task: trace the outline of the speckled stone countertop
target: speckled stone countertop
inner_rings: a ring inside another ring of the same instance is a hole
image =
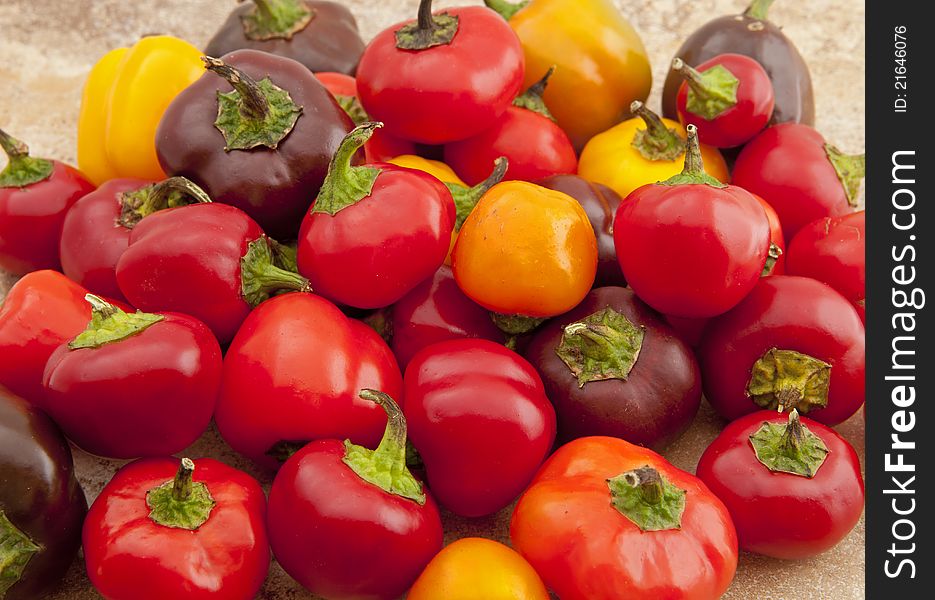
[[[0,0],[0,126],[27,142],[36,154],[75,162],[76,124],[82,84],[89,68],[107,49],[132,43],[144,33],[169,33],[202,47],[236,2],[229,0]],[[771,17],[792,38],[811,67],[816,95],[817,125],[827,138],[849,153],[864,149],[864,2],[851,0],[780,0],[771,8]],[[725,598],[759,600],[850,600],[864,597],[864,520],[838,547],[813,560],[789,562],[742,554],[736,578]],[[668,63],[681,40],[699,25],[717,15],[736,13],[744,8],[745,0],[617,0],[618,6],[640,32],[649,51],[657,84],[649,105],[658,110],[658,94]],[[414,15],[417,0],[345,0],[357,17],[366,40],[386,26]],[[705,404],[691,430],[664,455],[678,466],[693,472],[699,455],[723,425]],[[487,519],[468,520],[446,515],[447,541],[474,534],[507,541],[509,508]],[[90,502],[121,463],[89,456],[75,449],[76,468]],[[212,429],[184,453],[190,457],[212,456],[249,472],[268,485],[270,478],[233,453]],[[294,600],[312,597],[274,565],[260,597],[265,600]],[[100,598],[89,584],[79,557],[54,600],[87,600]],[[864,457],[864,428],[861,414],[837,428]],[[472,0],[437,0],[438,7],[476,2]],[[0,297],[13,281],[0,273]]]

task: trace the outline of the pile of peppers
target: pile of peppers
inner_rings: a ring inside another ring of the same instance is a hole
[[[9,159],[0,174],[0,269],[19,278],[0,306],[0,600],[40,599],[57,588],[81,549],[89,583],[107,600],[249,600],[262,591],[273,558],[302,587],[327,600],[514,600],[715,599],[731,586],[742,550],[786,560],[815,556],[843,540],[861,517],[864,491],[857,454],[834,429],[864,405],[864,213],[859,208],[864,156],[844,154],[815,130],[811,81],[805,61],[767,12],[772,0],[753,0],[743,13],[715,18],[688,37],[673,58],[659,113],[646,103],[653,83],[644,41],[611,0],[492,0],[443,10],[412,0],[413,16],[364,41],[350,9],[329,0],[255,0],[237,5],[203,50],[170,35],[144,36],[106,54],[90,69],[81,99],[76,167],[31,153],[27,144],[0,128],[0,146]],[[728,423],[691,475],[667,462],[663,452],[693,424],[703,395]],[[125,461],[89,506],[75,471],[72,452]],[[452,542],[451,522],[497,515],[509,522],[509,544],[473,536]],[[224,461],[196,455],[212,421],[226,446]]]

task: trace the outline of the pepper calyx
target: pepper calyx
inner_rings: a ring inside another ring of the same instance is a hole
[[[356,96],[348,95],[337,95],[335,98],[339,105],[348,115],[356,126],[371,120],[369,116]]]
[[[650,465],[627,471],[606,481],[611,495],[611,502],[615,509],[645,532],[680,529],[682,516],[686,503],[686,491],[676,486]]]
[[[264,235],[257,239],[249,242],[247,249],[241,260],[241,290],[244,300],[254,308],[277,292],[289,291],[312,292],[309,280],[295,272],[279,266],[271,240]]]
[[[0,508],[0,598],[4,597],[7,591],[20,580],[31,558],[42,550],[28,535],[16,527]]]
[[[769,276],[773,271],[777,262],[783,253],[782,249],[776,244],[771,242],[769,248],[766,261],[762,272],[761,273],[761,277]]]
[[[555,350],[556,355],[561,359],[578,380],[579,388],[583,388],[588,382],[614,379],[626,380],[630,372],[638,359],[645,334],[645,327],[635,325],[624,315],[610,307],[606,307],[564,327],[560,343]]]
[[[7,165],[0,173],[0,188],[9,188],[16,187],[23,188],[50,178],[54,169],[54,162],[49,159],[30,157],[28,146],[20,140],[14,138],[0,128],[0,146],[7,155],[9,160]]]
[[[509,336],[516,336],[528,333],[534,330],[547,320],[546,318],[533,317],[525,315],[491,312],[490,315],[493,322],[501,331]]]
[[[402,50],[421,51],[437,46],[450,44],[459,30],[459,17],[445,12],[436,15],[432,15],[432,0],[420,0],[418,16],[417,21],[404,26],[395,32],[396,47]]]
[[[727,186],[705,172],[703,164],[696,126],[690,123],[686,128],[687,134],[687,141],[683,171],[657,184],[671,186],[676,185],[703,184],[718,188],[726,188]]]
[[[513,3],[506,0],[484,0],[485,5],[499,14],[506,20],[508,21],[517,13],[530,4],[531,0],[523,0],[517,3]]]
[[[826,154],[834,169],[839,180],[844,188],[849,205],[856,209],[859,205],[859,196],[861,181],[865,176],[866,167],[865,154],[846,155],[834,146],[826,143],[824,147]]]
[[[783,411],[794,408],[800,413],[805,414],[812,410],[827,406],[832,365],[798,351],[771,348],[760,357],[751,368],[751,375],[746,388],[746,393],[759,407]]]
[[[541,79],[532,85],[512,102],[514,106],[532,111],[545,117],[554,122],[557,121],[546,105],[543,95],[548,84],[549,80],[556,70],[556,66],[552,65]]]
[[[749,440],[758,461],[772,472],[780,472],[810,478],[815,476],[830,452],[823,440],[809,430],[807,426],[801,422],[798,411],[794,409],[789,414],[788,424],[764,422],[759,429],[749,436]]]
[[[310,9],[305,0],[253,0],[255,6],[240,17],[245,37],[252,40],[261,41],[276,39],[291,40],[295,34],[305,29],[316,16],[316,11]]]
[[[647,108],[643,102],[637,100],[631,103],[630,110],[632,114],[641,118],[646,125],[646,129],[637,129],[631,144],[645,159],[653,161],[674,161],[685,154],[686,142],[674,128],[668,128],[659,116]]]
[[[509,165],[508,158],[499,156],[494,162],[494,169],[486,179],[475,186],[469,187],[456,183],[444,183],[452,195],[456,208],[457,217],[454,231],[459,232],[465,221],[485,193],[503,180]]]
[[[364,389],[358,394],[363,399],[372,401],[382,407],[387,414],[388,420],[384,434],[378,447],[373,450],[354,444],[349,440],[344,441],[345,453],[342,461],[363,480],[382,489],[387,493],[411,500],[423,506],[427,499],[421,482],[412,475],[407,466],[407,431],[406,422],[401,409],[389,395],[376,390]]]
[[[92,307],[91,319],[85,330],[68,343],[68,348],[72,350],[89,348],[94,349],[99,348],[107,344],[117,342],[138,334],[154,324],[164,320],[164,315],[142,312],[128,313],[116,306],[93,294],[86,294],[85,299]]]
[[[739,79],[728,69],[722,65],[716,65],[702,72],[695,69],[685,63],[679,58],[675,58],[672,63],[672,69],[680,74],[688,85],[686,104],[687,111],[708,121],[712,120],[737,104],[737,90],[739,86]]]
[[[228,92],[217,91],[218,111],[215,126],[221,133],[225,141],[224,151],[243,150],[263,147],[273,150],[291,133],[303,111],[292,99],[288,91],[274,84],[268,76],[258,82],[238,68],[228,65],[220,59],[204,56],[205,68],[227,80],[235,90]]]
[[[175,176],[163,181],[119,194],[117,200],[120,206],[120,213],[117,219],[117,224],[128,229],[135,227],[143,218],[161,210],[183,206],[196,203],[210,203],[211,199],[203,189],[187,178],[180,176]]]
[[[146,495],[146,504],[150,509],[149,518],[156,524],[171,528],[183,529],[195,531],[207,521],[216,503],[207,486],[202,482],[195,482],[191,479],[196,465],[188,458],[182,458],[175,478],[149,490]]]
[[[324,213],[334,216],[340,211],[362,200],[370,194],[381,169],[371,166],[352,166],[351,161],[355,154],[370,138],[375,130],[383,126],[381,122],[367,122],[356,127],[343,140],[329,165],[328,172],[315,202],[311,209],[312,213]]]

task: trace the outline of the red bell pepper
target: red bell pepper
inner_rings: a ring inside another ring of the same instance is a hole
[[[0,307],[0,355],[4,356],[0,363],[0,384],[31,403],[41,406],[44,395],[42,376],[48,359],[61,344],[79,334],[86,327],[92,310],[84,298],[88,291],[56,271],[43,270],[29,273],[13,285]]]
[[[381,338],[367,325],[346,317],[330,302],[311,294],[285,294],[265,302],[247,318],[225,355],[222,388],[215,416],[220,434],[236,451],[267,467],[277,468],[290,452],[315,439],[350,439],[355,443],[373,447],[379,442],[384,426],[384,413],[379,407],[358,397],[359,390],[366,387],[379,388],[397,397],[401,396],[402,378],[392,353]]]
[[[144,311],[177,311],[196,317],[208,325],[222,344],[229,342],[249,312],[273,292],[286,289],[308,291],[308,282],[304,278],[281,267],[284,263],[277,254],[278,246],[268,238],[258,224],[240,209],[224,204],[207,203],[187,206],[160,211],[141,221],[131,232],[128,247],[117,262],[116,274],[120,289],[133,305]]]
[[[174,177],[161,182],[133,179],[118,179],[107,181],[96,190],[84,196],[69,209],[64,221],[60,244],[60,255],[63,272],[71,279],[81,284],[93,293],[119,299],[124,299],[116,280],[116,263],[128,246],[131,231],[142,218],[157,211],[194,202],[210,202],[207,194],[192,182],[182,177]]]
[[[35,270],[60,268],[58,247],[66,212],[79,198],[96,188],[78,170],[59,161],[30,157],[27,145],[0,130],[0,146],[9,158],[8,164],[0,173],[0,268],[18,276]]]
[[[500,156],[506,157],[510,163],[504,179],[534,182],[556,175],[576,173],[578,164],[576,152],[568,136],[555,122],[542,97],[553,67],[543,78],[515,100],[512,106],[488,128],[467,139],[450,143],[444,146],[444,159],[464,181],[471,185],[477,185],[489,175],[490,165]]]
[[[351,158],[380,124],[368,123],[358,127],[345,138],[333,160],[321,192],[305,218],[299,236],[297,259],[300,272],[307,277],[316,292],[336,302],[358,308],[380,308],[394,303],[435,272],[445,262],[456,217],[456,208],[451,193],[443,183],[427,173],[390,164],[351,166]]]
[[[430,487],[440,503],[459,515],[474,517],[491,514],[507,506],[525,487],[551,449],[556,433],[555,411],[546,396],[541,379],[532,366],[517,354],[501,345],[486,340],[464,339],[437,343],[422,350],[409,362],[404,379],[405,412],[413,445],[419,451],[426,470]]]
[[[363,389],[359,396],[385,409],[388,419],[383,437],[374,451],[347,441],[333,439],[313,441],[290,457],[277,474],[270,491],[268,525],[274,555],[285,571],[315,595],[334,600],[394,600],[403,594],[442,547],[442,526],[437,506],[422,484],[409,471],[406,465],[406,422],[392,398],[381,392]]]
[[[129,313],[90,294],[86,296],[94,311],[86,329],[51,355],[44,373],[45,400],[44,407],[72,441],[91,454],[115,458],[165,455],[181,451],[196,440],[208,426],[216,403],[221,375],[221,349],[207,326],[192,317],[175,313]]]
[[[737,535],[725,505],[696,477],[676,468],[654,452],[616,438],[592,437],[577,439],[562,447],[547,461],[515,507],[510,528],[511,545],[530,562],[551,590],[564,600],[709,600],[721,597],[732,581],[739,560]]]
[[[455,8],[433,14],[431,0],[420,0],[418,20],[401,23],[380,32],[367,47],[358,66],[357,79],[361,103],[373,119],[385,122],[390,135],[426,144],[441,144],[468,138],[491,126],[507,109],[522,87],[524,75],[524,55],[519,39],[503,18],[489,8],[473,6]]]
[[[83,529],[83,544],[87,572],[92,584],[106,600],[252,600],[259,591],[269,569],[270,555],[265,525],[266,503],[263,491],[257,482],[247,474],[212,459],[189,460],[167,457],[142,459],[122,467],[104,488],[91,507]]]

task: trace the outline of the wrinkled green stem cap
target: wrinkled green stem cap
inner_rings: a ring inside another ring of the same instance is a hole
[[[276,293],[289,291],[312,292],[309,280],[289,268],[295,265],[290,262],[292,255],[287,249],[264,235],[248,244],[247,250],[241,259],[241,292],[246,302],[255,307]]]
[[[646,125],[646,129],[637,129],[631,144],[646,160],[673,162],[684,154],[686,145],[685,140],[672,128],[668,128],[657,114],[648,109],[643,102],[638,100],[631,103],[630,110],[632,114],[641,118]]]
[[[290,40],[297,33],[303,30],[315,16],[315,11],[311,10],[304,0],[253,0],[255,5],[253,9],[243,14],[241,20],[245,36],[249,39],[259,41],[275,39],[283,39]]]
[[[624,516],[644,531],[659,531],[679,529],[686,502],[686,492],[672,484],[655,469],[648,465],[632,470],[607,480],[613,506]]]
[[[865,176],[866,166],[864,154],[849,155],[845,154],[831,144],[825,144],[824,148],[827,156],[833,167],[839,180],[844,188],[849,205],[856,209],[859,205],[859,194],[861,182]]]
[[[679,58],[675,58],[672,63],[672,69],[680,74],[688,85],[686,104],[687,111],[708,121],[713,120],[724,112],[737,104],[737,90],[739,86],[739,80],[724,65],[716,65],[704,71],[700,72],[686,64]]]
[[[645,333],[645,327],[635,325],[622,314],[609,306],[565,327],[561,341],[555,352],[577,378],[579,386],[583,388],[588,382],[613,379],[625,380],[638,359]]]
[[[16,527],[7,517],[2,509],[0,509],[0,600],[4,597],[7,591],[20,580],[25,569],[32,557],[41,551],[41,547],[35,543],[23,532]]]
[[[437,46],[450,44],[459,30],[459,17],[446,12],[438,15],[432,15],[432,0],[420,0],[417,22],[405,26],[395,32],[396,47],[400,49],[418,51]]]
[[[524,93],[519,96],[514,100],[513,105],[522,108],[535,112],[555,122],[555,118],[549,110],[544,100],[543,96],[549,80],[556,70],[556,66],[552,65],[541,79],[528,88]]]
[[[747,395],[759,406],[766,409],[787,410],[794,408],[804,415],[811,410],[827,406],[831,371],[831,365],[808,355],[790,350],[772,348],[756,361],[751,369],[751,376],[746,389]]]
[[[164,209],[177,207],[195,203],[210,203],[211,199],[204,190],[187,178],[180,176],[176,176],[155,184],[146,185],[136,190],[125,192],[119,195],[120,213],[116,223],[126,228],[131,229],[145,217]]]
[[[513,315],[491,312],[490,315],[493,322],[501,331],[509,336],[516,336],[531,332],[548,319],[521,315]]]
[[[332,216],[370,195],[374,184],[381,170],[371,166],[352,166],[351,161],[355,154],[370,138],[375,130],[384,126],[379,122],[367,122],[358,126],[345,137],[329,165],[328,172],[311,212],[316,213],[325,213]]]
[[[380,488],[388,493],[412,500],[421,505],[425,504],[426,496],[421,483],[412,475],[407,466],[407,432],[406,421],[400,408],[388,394],[374,390],[365,389],[360,392],[360,397],[378,404],[386,411],[388,418],[387,426],[380,444],[374,451],[345,440],[345,455],[342,461],[365,481]]]
[[[686,127],[687,135],[687,141],[684,167],[682,172],[658,184],[663,185],[681,185],[702,184],[723,189],[727,186],[705,172],[702,159],[700,145],[697,132],[697,126],[690,124]]]
[[[474,187],[469,187],[455,183],[444,183],[452,195],[456,208],[457,217],[454,231],[459,232],[463,224],[485,193],[503,180],[509,166],[508,158],[500,157],[495,160],[493,170],[489,177]]]
[[[824,442],[801,422],[798,411],[794,409],[789,413],[788,425],[764,421],[761,427],[748,438],[759,462],[773,472],[781,472],[810,478],[814,477],[830,452]]]
[[[128,313],[116,306],[93,294],[85,294],[85,300],[92,306],[92,314],[91,319],[86,329],[68,343],[68,349],[73,350],[88,348],[99,348],[107,344],[114,343],[138,334],[154,324],[164,320],[164,315],[140,312]]]
[[[0,128],[0,146],[9,158],[8,165],[0,173],[0,188],[19,187],[25,187],[49,178],[53,172],[54,164],[51,160],[29,157],[29,150],[26,144],[14,138]]]
[[[505,0],[484,0],[485,5],[501,15],[504,19],[509,20],[517,13],[527,6],[532,0],[525,0],[515,3]]]
[[[174,479],[148,491],[146,495],[146,503],[150,510],[149,518],[155,523],[166,527],[190,530],[196,530],[207,521],[216,503],[206,485],[201,482],[193,482],[192,477],[195,467],[193,460],[182,457],[178,471]]]

